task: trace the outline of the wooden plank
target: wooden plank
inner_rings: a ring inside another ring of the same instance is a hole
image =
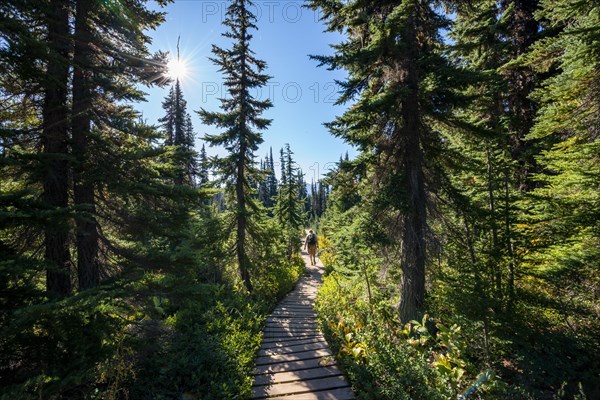
[[[298,337],[303,337],[307,335],[311,336],[318,333],[315,329],[297,328],[288,328],[281,327],[277,328],[265,328],[263,331],[263,338],[271,337],[275,336]]]
[[[312,314],[316,317],[317,315],[316,311],[311,307],[305,306],[289,306],[285,305],[287,306],[280,306],[282,307],[277,306],[273,311],[274,313],[279,311],[279,312],[283,311],[292,312],[304,312]]]
[[[314,318],[310,317],[298,317],[294,318],[286,317],[277,317],[269,316],[271,317],[267,317],[267,324],[271,322],[276,322],[294,324],[307,324],[316,325],[316,322]]]
[[[260,345],[262,350],[267,349],[271,349],[287,347],[291,346],[307,344],[319,342],[326,342],[322,336],[316,336],[314,337],[297,339],[292,341],[284,340],[275,341],[271,342],[264,342]]]
[[[265,324],[265,329],[307,329],[318,330],[318,325],[316,322],[296,321],[270,321]]]
[[[280,400],[351,400],[355,399],[352,391],[350,387],[336,389],[323,391],[319,392],[305,393],[290,395],[282,397]]]
[[[331,352],[328,348],[314,349],[299,352],[283,354],[268,355],[262,356],[257,357],[256,362],[256,366],[273,364],[285,362],[298,361],[320,357],[332,356]]]
[[[279,311],[302,312],[313,313],[315,313],[314,309],[310,306],[292,305],[283,305],[281,306],[277,306],[274,310],[274,312]]]
[[[321,336],[321,334],[317,332],[313,331],[307,331],[303,332],[263,332],[263,339],[282,338],[290,339],[299,338],[304,338],[316,336]]]
[[[313,309],[314,301],[310,300],[284,300],[278,304],[278,307],[293,307],[298,308],[300,307]]]
[[[270,330],[284,330],[292,332],[293,331],[299,331],[310,330],[315,331],[319,329],[316,325],[300,324],[280,324],[270,323],[265,326],[263,331]]]
[[[309,291],[309,284],[307,281],[303,286],[302,288],[294,290],[295,291],[291,292],[286,296],[284,298],[294,298],[308,297],[306,296],[312,297],[316,297],[316,296],[318,292],[317,288],[311,289]],[[315,282],[311,283],[315,285]]]
[[[263,329],[263,333],[298,333],[302,334],[306,332],[315,332],[317,328],[308,326],[286,326],[278,325],[276,326],[267,326]]]
[[[281,383],[272,385],[258,386],[254,387],[252,398],[255,399],[292,394],[296,394],[309,393],[321,391],[330,391],[333,389],[348,388],[349,386],[343,376],[332,376],[334,377],[329,377],[285,383]]]
[[[267,319],[267,320],[271,319],[272,320],[283,320],[281,319],[290,320],[306,320],[315,321],[315,317],[310,315],[299,315],[295,314],[283,315],[271,314]],[[315,316],[317,315],[313,313]]]
[[[277,372],[294,371],[313,368],[323,366],[335,365],[335,359],[328,357],[318,357],[315,358],[297,361],[284,362],[276,364],[273,364],[258,366],[252,371],[252,375],[256,375],[273,373]]]
[[[317,333],[315,336],[307,337],[301,336],[303,337],[281,337],[263,338],[263,343],[276,342],[285,342],[289,344],[292,344],[292,342],[306,340],[324,339],[324,338],[321,333]]]
[[[310,329],[314,330],[318,329],[318,324],[314,323],[302,322],[291,322],[275,321],[273,322],[267,322],[264,328],[273,329],[277,328],[282,329]]]
[[[295,318],[293,317],[300,318],[308,318],[306,317],[316,318],[316,314],[313,312],[300,312],[280,311],[276,311],[271,314],[273,316],[280,317]]]
[[[290,371],[268,374],[256,375],[254,383],[255,386],[279,383],[291,382],[296,381],[312,379],[322,377],[335,376],[342,375],[341,371],[335,365],[295,371]]]
[[[311,317],[316,318],[316,313],[313,309],[301,310],[280,309],[276,309],[272,312],[271,316],[292,316],[307,317]]]
[[[318,325],[316,321],[309,319],[290,319],[286,318],[284,319],[269,319],[265,322],[267,327],[271,326],[288,327],[310,326],[314,329],[317,329]]]
[[[300,352],[310,350],[324,349],[328,349],[328,344],[324,341],[318,341],[316,342],[296,345],[280,346],[275,348],[267,349],[262,349],[258,351],[257,356],[264,356],[280,354],[286,354]]]

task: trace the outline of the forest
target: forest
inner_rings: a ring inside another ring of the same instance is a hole
[[[357,156],[332,154],[335,166],[310,183],[296,161],[292,143],[258,154],[272,120],[264,116],[277,104],[253,94],[272,80],[267,63],[278,54],[253,51],[259,26],[250,0],[228,0],[220,33],[229,45],[212,45],[210,67],[221,74],[226,92],[217,109],[187,102],[179,78],[169,75],[169,52],[150,50],[151,34],[167,19],[170,0],[2,0],[0,12],[0,399],[244,399],[252,396],[252,370],[268,315],[305,273],[300,251],[306,228],[315,230],[319,238],[319,258],[326,272],[314,304],[319,326],[358,399],[600,399],[600,2],[592,0],[306,0],[301,7],[317,11],[324,29],[341,37],[328,54],[309,54],[316,68],[344,71],[336,98],[344,113],[324,123],[329,133],[355,148]],[[139,110],[147,87],[165,88],[159,124],[148,123]],[[219,155],[209,154],[212,147],[224,149]],[[199,118],[203,126],[194,126],[192,116]]]

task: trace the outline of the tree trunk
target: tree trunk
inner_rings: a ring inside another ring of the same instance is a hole
[[[237,255],[240,272],[241,277],[247,290],[251,293],[252,289],[248,267],[248,260],[245,249],[247,220],[246,200],[244,188],[245,177],[244,170],[244,161],[246,154],[246,146],[243,140],[240,146],[239,162],[238,160],[237,172],[236,193],[238,206],[237,215],[237,241],[236,245]]]
[[[99,282],[98,251],[98,235],[95,214],[94,185],[86,174],[90,166],[89,160],[90,156],[88,148],[91,128],[92,102],[92,89],[91,73],[92,61],[90,44],[92,40],[90,24],[91,1],[77,1],[76,8],[73,92],[72,132],[73,140],[73,154],[78,158],[73,170],[74,192],[74,202],[78,210],[76,221],[77,232],[76,237],[78,261],[77,261],[79,285],[80,290],[95,287]]]
[[[508,282],[509,308],[512,308],[515,296],[514,288],[515,276],[515,261],[511,227],[510,204],[509,181],[508,170],[505,167],[504,174],[505,206],[505,227],[506,245],[509,257],[509,277]]]
[[[530,191],[534,186],[534,182],[530,179],[536,164],[531,141],[526,141],[525,137],[530,131],[533,125],[536,111],[536,106],[530,96],[536,84],[535,73],[531,68],[516,68],[510,70],[509,79],[509,106],[512,116],[511,131],[511,153],[512,159],[517,161],[517,167],[515,174],[517,188],[521,191]],[[530,46],[534,43],[538,35],[539,24],[533,13],[539,8],[539,0],[515,0],[510,2],[510,6],[514,7],[511,17],[509,30],[510,38],[513,48],[513,58],[515,59],[528,51]],[[504,7],[509,7],[508,0]]]
[[[407,322],[414,319],[420,319],[424,311],[425,286],[426,232],[426,204],[423,168],[423,157],[421,143],[421,129],[418,90],[419,92],[416,61],[418,53],[413,15],[407,23],[406,34],[407,55],[405,62],[406,74],[405,81],[408,92],[401,105],[402,126],[400,130],[400,141],[398,150],[401,155],[401,170],[405,173],[404,186],[404,191],[406,195],[407,206],[402,219],[401,243],[402,289],[400,305],[400,317],[402,322]]]
[[[179,79],[177,79],[175,87],[174,112],[174,144],[176,147],[175,151],[176,173],[174,183],[177,187],[183,185],[184,179],[184,156],[181,155],[184,151],[184,119],[182,103],[181,89]]]
[[[48,26],[48,46],[57,53],[51,55],[48,61],[45,83],[45,95],[42,113],[43,118],[42,135],[43,152],[47,163],[43,184],[43,199],[45,204],[53,210],[65,210],[68,206],[68,162],[66,158],[68,151],[68,94],[67,89],[69,74],[69,20],[68,5],[61,2],[52,6],[51,13],[47,16]],[[51,220],[46,223],[44,234],[45,260],[49,265],[46,283],[47,291],[55,295],[64,296],[71,293],[69,239],[69,224],[65,217],[60,220]]]
[[[489,145],[486,145],[487,177],[488,201],[490,217],[490,221],[492,234],[492,243],[491,256],[489,259],[489,267],[492,274],[492,278],[495,285],[496,292],[500,298],[502,294],[502,273],[500,265],[498,231],[496,220],[496,211],[494,191],[494,172],[491,153]]]

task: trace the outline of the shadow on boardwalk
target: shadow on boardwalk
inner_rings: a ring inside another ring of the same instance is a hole
[[[307,253],[302,252],[308,274],[300,279],[295,289],[282,300],[268,318],[263,334],[263,341],[256,360],[256,366],[253,372],[254,378],[252,399],[259,399],[283,396],[282,400],[334,399],[338,400],[355,399],[350,386],[338,368],[329,347],[317,326],[316,315],[313,308],[317,290],[321,282],[323,267],[320,261],[314,266],[310,266]]]

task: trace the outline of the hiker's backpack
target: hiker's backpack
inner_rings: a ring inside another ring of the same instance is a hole
[[[316,236],[313,232],[312,234],[309,234],[307,238],[307,244],[312,245],[314,245],[316,242]]]

